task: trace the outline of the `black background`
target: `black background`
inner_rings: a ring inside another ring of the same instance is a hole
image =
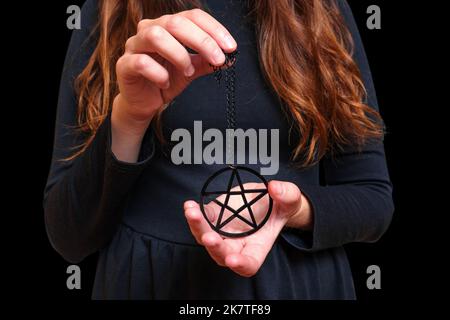
[[[80,264],[82,271],[82,290],[69,291],[66,287],[66,269],[68,265],[50,246],[45,232],[42,198],[51,158],[54,124],[59,82],[66,49],[72,32],[66,28],[66,8],[72,4],[82,5],[83,0],[38,1],[27,3],[26,7],[4,10],[14,15],[14,23],[3,21],[7,35],[4,40],[8,49],[2,52],[15,62],[9,65],[8,60],[3,61],[4,69],[13,69],[11,75],[5,76],[7,84],[5,94],[13,99],[5,104],[7,113],[12,113],[2,122],[11,143],[6,162],[18,164],[18,169],[11,169],[14,177],[7,188],[14,192],[5,199],[8,215],[14,221],[6,224],[5,233],[12,231],[7,241],[8,253],[7,266],[11,268],[5,279],[12,284],[10,293],[14,297],[66,301],[89,300],[95,271],[96,257],[90,257]],[[430,142],[423,143],[424,137],[416,125],[418,119],[423,116],[416,111],[423,102],[419,96],[421,90],[414,81],[422,67],[414,62],[415,40],[419,36],[420,28],[411,27],[412,20],[420,26],[415,6],[400,6],[397,1],[367,0],[349,0],[359,27],[371,66],[382,114],[387,126],[386,151],[394,192],[396,210],[391,228],[377,244],[353,244],[346,247],[349,255],[359,300],[364,306],[383,301],[395,301],[420,294],[417,281],[421,281],[415,272],[422,267],[417,264],[422,251],[418,249],[423,243],[420,230],[426,229],[426,222],[421,223],[420,229],[412,225],[420,219],[421,213],[426,206],[421,200],[422,195],[415,188],[424,173],[419,170],[411,171],[412,161],[417,160],[424,146],[430,147]],[[373,264],[380,265],[382,273],[382,290],[368,290],[366,286],[366,267]],[[366,10],[370,4],[378,4],[382,10],[382,30],[368,30],[365,25],[367,17]],[[19,130],[14,126],[8,127],[12,123],[20,123]]]

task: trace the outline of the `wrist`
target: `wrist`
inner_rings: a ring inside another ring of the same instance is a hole
[[[129,163],[137,163],[144,135],[152,119],[152,117],[142,120],[137,120],[129,115],[126,111],[127,106],[123,104],[123,102],[119,94],[114,101],[111,116],[111,137],[112,135],[111,148],[113,153],[118,160]]]
[[[149,116],[141,118],[138,118],[131,115],[126,110],[131,108],[119,93],[114,100],[112,110],[111,119],[113,128],[118,132],[125,135],[132,137],[138,137],[142,138],[146,131],[154,115],[153,113]]]

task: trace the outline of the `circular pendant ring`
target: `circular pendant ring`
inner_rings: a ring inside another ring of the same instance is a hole
[[[230,166],[215,172],[205,183],[201,191],[200,204],[201,212],[208,223],[213,230],[222,236],[231,238],[244,237],[253,234],[263,227],[270,217],[273,205],[273,201],[268,192],[268,184],[264,177],[254,170],[246,167],[234,166]],[[213,222],[209,219],[205,211],[205,198],[213,196],[218,197],[225,194],[225,201],[221,202],[216,199],[211,200],[220,207],[220,212],[217,220]],[[264,184],[264,188],[252,189],[245,189],[241,177],[240,172],[245,172],[258,178]],[[257,222],[251,207],[267,195],[269,202],[267,211],[261,220]],[[226,190],[207,190],[211,183],[220,175],[231,171]],[[223,230],[226,225],[237,218],[248,226],[243,232],[232,232]],[[243,201],[243,205],[236,209],[228,206],[231,195],[241,196]],[[255,194],[254,198],[247,202],[245,194]],[[238,183],[237,191],[232,190],[235,178]],[[232,213],[229,217],[224,217],[225,209]],[[245,218],[242,214],[246,209],[250,218]]]

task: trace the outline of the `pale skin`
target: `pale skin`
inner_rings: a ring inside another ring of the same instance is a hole
[[[226,60],[223,52],[234,52],[237,48],[237,43],[225,27],[207,13],[199,9],[194,9],[171,15],[165,15],[155,19],[142,20],[139,24],[137,34],[129,38],[125,46],[125,54],[117,61],[116,72],[120,92],[114,99],[111,118],[112,132],[112,150],[117,159],[124,162],[133,163],[137,161],[143,137],[150,123],[159,110],[177,96],[195,79],[213,72],[212,66],[222,66]],[[260,268],[282,229],[286,226],[307,230],[311,230],[313,223],[313,214],[309,203],[295,184],[282,181],[270,181],[268,190],[275,204],[269,221],[257,232],[245,238],[226,239],[213,231],[203,217],[198,204],[194,201],[186,201],[184,205],[184,213],[192,233],[199,244],[203,245],[215,262],[221,266],[226,267],[245,277],[253,276]],[[268,201],[262,201],[255,210],[255,216],[267,211]],[[213,221],[217,216],[216,207],[210,206],[207,211]],[[238,222],[231,221],[229,228],[239,228]],[[190,54],[185,47],[195,50],[199,54]]]

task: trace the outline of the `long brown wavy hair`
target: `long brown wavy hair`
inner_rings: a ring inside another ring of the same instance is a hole
[[[376,111],[365,104],[366,93],[359,69],[352,57],[353,41],[339,10],[336,0],[249,0],[250,14],[254,19],[260,66],[266,80],[284,104],[294,129],[296,129],[299,137],[292,157],[305,165],[310,165],[321,159],[327,152],[348,144],[360,147],[369,139],[382,137],[383,133],[381,117]],[[99,41],[87,65],[77,79],[76,86],[79,95],[77,120],[80,130],[88,135],[86,140],[74,157],[83,152],[92,140],[98,128],[109,112],[114,98],[118,93],[115,71],[115,64],[124,51],[125,41],[136,33],[138,22],[143,19],[150,19],[194,8],[206,9],[199,0],[99,0],[100,14],[98,27]]]

